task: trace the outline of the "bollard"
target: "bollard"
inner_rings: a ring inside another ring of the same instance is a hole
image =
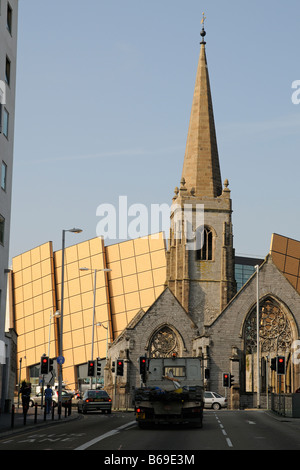
[[[34,418],[34,422],[36,425],[37,421],[37,407],[38,407],[37,403],[35,403],[35,407]]]
[[[26,423],[28,408],[27,403],[24,403],[23,410],[23,424],[26,425]]]
[[[14,418],[15,410],[15,406],[13,403],[12,407],[11,420],[11,428],[14,428]]]
[[[46,407],[46,403],[44,406],[44,421],[46,421],[46,410],[47,412]]]
[[[54,414],[55,406],[54,402],[52,402],[52,420],[54,420]]]

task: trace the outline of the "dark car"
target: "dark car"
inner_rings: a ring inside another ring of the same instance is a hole
[[[83,398],[78,400],[78,412],[86,413],[89,411],[101,410],[103,412],[111,413],[112,402],[109,396],[106,391],[102,390],[88,390],[84,393]]]

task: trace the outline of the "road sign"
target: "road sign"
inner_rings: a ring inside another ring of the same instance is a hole
[[[57,363],[61,365],[64,364],[65,360],[66,359],[62,356],[58,356],[57,361]]]

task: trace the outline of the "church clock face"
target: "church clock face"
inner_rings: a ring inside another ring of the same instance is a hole
[[[169,327],[165,326],[155,333],[151,341],[150,348],[150,357],[167,357],[171,356],[173,352],[178,352],[178,346],[176,336],[175,334]]]

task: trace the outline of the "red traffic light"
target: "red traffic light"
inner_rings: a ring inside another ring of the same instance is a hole
[[[40,368],[40,373],[43,375],[47,375],[49,371],[49,357],[45,356],[43,356],[41,357]]]
[[[89,377],[93,377],[95,372],[95,361],[88,361],[88,375]]]
[[[276,368],[277,374],[282,375],[286,374],[285,373],[285,357],[283,356],[277,356],[277,363]]]
[[[117,360],[117,375],[122,376],[123,376],[124,372],[124,361],[122,360]]]
[[[228,387],[230,386],[229,381],[229,373],[223,373],[223,387]]]

